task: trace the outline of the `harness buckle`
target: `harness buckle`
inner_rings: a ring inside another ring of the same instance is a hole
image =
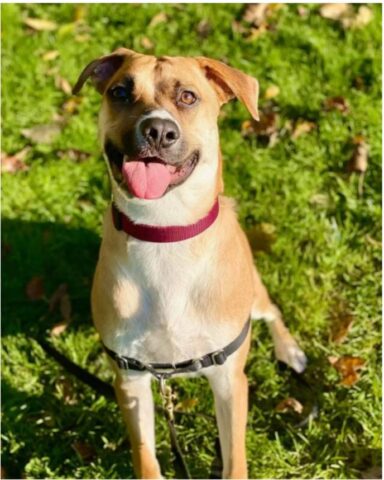
[[[227,359],[227,356],[224,350],[220,350],[215,352],[211,355],[212,360],[214,365],[220,365],[224,364]]]
[[[127,359],[123,357],[119,356],[118,355],[115,359],[120,369],[127,370],[129,370],[129,363]]]
[[[202,363],[200,359],[194,359],[191,365],[188,369],[192,371],[197,371],[201,369],[202,367]]]

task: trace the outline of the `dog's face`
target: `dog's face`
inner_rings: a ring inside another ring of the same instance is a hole
[[[258,85],[256,80],[219,62],[201,57],[192,58],[180,57],[159,57],[142,55],[126,49],[120,49],[112,54],[94,61],[84,69],[74,89],[74,93],[78,92],[87,78],[91,77],[96,88],[104,96],[99,122],[101,138],[109,166],[109,170],[115,187],[129,199],[133,196],[143,200],[151,200],[163,197],[173,190],[190,187],[197,189],[202,183],[209,182],[219,188],[221,181],[217,121],[220,106],[235,96],[243,101],[253,116],[257,118]]]

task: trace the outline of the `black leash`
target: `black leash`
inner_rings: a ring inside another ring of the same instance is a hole
[[[198,415],[210,420],[214,420],[213,416],[197,412],[193,414],[186,412],[174,411],[173,401],[174,397],[170,386],[165,384],[164,379],[164,397],[162,394],[163,406],[156,406],[156,411],[164,413],[170,434],[171,448],[174,458],[174,467],[176,478],[185,479],[190,479],[192,478],[187,465],[180,445],[178,440],[174,416],[181,416]],[[115,400],[115,393],[112,385],[100,379],[83,368],[74,363],[61,353],[49,343],[43,339],[36,339],[37,342],[46,353],[50,356],[69,373],[73,375],[79,380],[107,398]],[[221,453],[218,438],[216,440],[216,453],[217,457],[214,461],[212,467],[213,475],[209,478],[220,478],[217,472],[221,471],[222,465]]]

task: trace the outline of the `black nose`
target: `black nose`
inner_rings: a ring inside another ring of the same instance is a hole
[[[180,132],[178,127],[175,122],[171,120],[158,118],[148,118],[143,121],[140,126],[140,130],[143,136],[148,142],[152,146],[159,148],[168,148],[177,142],[180,136]]]

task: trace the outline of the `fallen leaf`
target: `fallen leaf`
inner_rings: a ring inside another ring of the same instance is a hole
[[[271,16],[274,12],[281,8],[281,4],[265,3],[260,3],[256,4],[248,4],[246,8],[243,16],[243,20],[251,24],[256,27],[260,27],[261,25],[265,24],[267,17]]]
[[[349,15],[352,10],[351,4],[341,3],[330,3],[328,4],[324,4],[320,7],[319,12],[322,17],[328,19],[335,20],[339,20],[348,14]]]
[[[279,87],[276,85],[270,85],[266,90],[264,96],[265,99],[271,99],[279,95],[280,91]]]
[[[148,28],[154,27],[159,24],[162,23],[166,22],[168,20],[168,16],[164,12],[160,12],[154,16],[149,23]]]
[[[49,300],[49,312],[53,312],[57,306],[58,305],[59,305],[62,298],[66,293],[67,295],[67,284],[65,283],[61,283],[55,291],[51,296]]]
[[[243,26],[241,22],[234,20],[231,25],[232,30],[234,33],[245,34],[247,31],[247,29]]]
[[[337,110],[346,115],[349,111],[349,105],[346,99],[342,96],[334,96],[336,97],[331,97],[326,99],[324,102],[324,107],[326,111]]]
[[[347,16],[341,20],[342,25],[345,29],[350,28],[361,28],[367,25],[373,19],[373,14],[372,10],[368,7],[363,5],[364,6],[360,6],[356,14],[349,16]]]
[[[52,31],[57,29],[57,23],[54,22],[49,20],[36,18],[25,18],[23,21],[24,25],[25,24],[30,28],[37,31]]]
[[[208,37],[210,34],[212,30],[212,26],[211,25],[207,20],[203,19],[204,20],[201,20],[197,26],[197,32],[200,38],[204,39]]]
[[[87,443],[80,441],[76,441],[72,443],[72,447],[81,458],[81,459],[86,461],[90,460],[95,457],[96,453],[95,449],[90,445]]]
[[[309,12],[308,8],[305,7],[301,5],[300,4],[297,8],[297,13],[298,11],[299,16],[305,18],[309,16]]]
[[[74,21],[76,22],[80,22],[84,21],[87,15],[87,8],[89,8],[85,5],[76,5],[76,6],[74,10]]]
[[[362,472],[361,473],[361,477],[359,478],[366,479],[370,479],[372,480],[377,479],[382,479],[382,467],[380,466],[373,466]]]
[[[85,161],[90,158],[91,154],[89,152],[85,152],[78,149],[69,149],[67,150],[60,150],[57,152],[57,156],[62,159],[68,159],[72,161],[77,163],[81,163]]]
[[[71,115],[77,112],[80,105],[82,101],[82,97],[80,96],[74,96],[66,100],[62,106],[62,110],[67,114]]]
[[[283,413],[290,411],[293,411],[299,414],[303,413],[303,406],[299,401],[292,397],[289,397],[279,402],[277,406],[275,407],[275,411]]]
[[[191,398],[187,398],[179,402],[175,405],[175,410],[180,411],[189,411],[193,409],[198,403],[198,399]]]
[[[351,4],[338,3],[340,4],[325,4],[320,7],[319,12],[322,17],[339,22],[344,29],[355,28],[361,28],[367,25],[373,19],[373,13],[371,9],[364,5],[360,6],[357,11],[354,10]]]
[[[18,152],[14,154],[9,155],[4,152],[1,152],[1,173],[15,173],[21,171],[25,171],[29,169],[28,165],[25,164],[25,160],[31,148],[28,145]]]
[[[296,122],[296,123],[292,133],[292,139],[296,139],[300,136],[304,134],[308,133],[313,130],[316,126],[316,124],[312,122],[300,120]]]
[[[57,58],[59,55],[60,54],[59,51],[55,50],[51,50],[46,52],[42,55],[42,60],[45,61],[51,61]]]
[[[59,75],[58,74],[55,78],[55,87],[61,90],[67,95],[71,95],[72,93],[72,89],[71,85],[68,80],[64,78]]]
[[[362,369],[366,362],[362,359],[358,357],[348,356],[344,356],[339,358],[334,356],[329,356],[328,360],[333,367],[339,372],[342,378],[340,383],[345,386],[352,386],[359,380],[360,376],[358,371]]]
[[[330,200],[329,195],[321,193],[313,194],[309,201],[311,205],[317,206],[325,208],[328,207]]]
[[[68,325],[71,321],[71,312],[72,310],[70,297],[69,297],[68,293],[64,293],[60,299],[60,309],[61,315],[63,319],[67,324]]]
[[[10,244],[1,242],[1,257],[2,259],[6,258],[12,251],[12,248]]]
[[[354,321],[354,316],[350,311],[346,302],[342,300],[338,300],[337,302],[333,304],[331,312],[331,329],[330,340],[337,344],[341,343],[346,339],[347,335],[351,329]]]
[[[252,250],[254,253],[262,251],[268,253],[271,251],[272,244],[276,241],[276,228],[274,225],[267,223],[261,223],[254,226],[246,231],[246,234],[251,246]]]
[[[68,327],[68,323],[64,321],[61,321],[53,326],[50,331],[50,334],[53,336],[58,336],[62,334],[67,328]]]
[[[154,48],[154,43],[147,37],[143,37],[141,40],[141,44],[144,49],[150,50]]]
[[[358,192],[361,197],[363,193],[364,179],[365,173],[368,167],[369,148],[363,136],[358,135],[351,141],[354,145],[354,149],[350,160],[347,165],[347,171],[350,173],[356,173],[359,175]]]
[[[242,135],[246,137],[250,136],[255,135],[262,139],[266,140],[269,147],[271,147],[277,142],[278,136],[278,126],[279,116],[273,111],[269,110],[265,111],[260,111],[260,121],[248,120],[242,123]]]
[[[74,405],[78,403],[76,396],[76,390],[72,382],[69,378],[65,377],[61,377],[55,382],[55,386],[59,393],[63,398],[64,404],[69,405]]]
[[[57,122],[54,123],[35,126],[29,129],[25,129],[21,130],[22,135],[27,138],[38,144],[49,144],[53,142],[56,137],[60,134],[63,127],[63,125]]]
[[[89,34],[85,33],[86,34],[79,34],[74,37],[75,41],[77,42],[81,42],[81,43],[89,41],[91,37]]]
[[[44,289],[43,278],[40,276],[35,276],[30,280],[26,286],[26,294],[29,299],[33,301],[42,299],[45,295]]]

